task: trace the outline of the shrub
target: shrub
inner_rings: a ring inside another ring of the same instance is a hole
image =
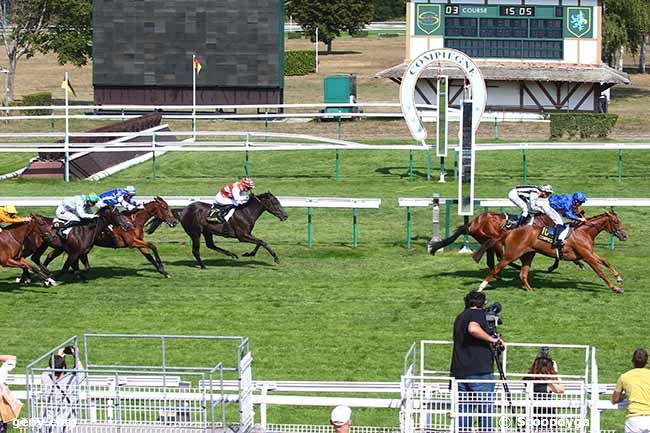
[[[316,71],[315,55],[314,51],[308,50],[303,51],[289,51],[285,52],[285,76],[294,76],[305,75]]]
[[[369,32],[364,30],[360,30],[355,32],[350,33],[351,37],[354,38],[364,38],[368,37],[369,33]]]
[[[299,32],[289,32],[288,35],[288,39],[301,39],[303,36],[303,32],[297,31]]]
[[[20,105],[25,106],[52,106],[52,94],[48,92],[42,92],[26,95],[24,96]],[[52,110],[40,109],[31,109],[23,111],[24,115],[48,115],[52,114]]]
[[[612,114],[580,113],[552,113],[550,116],[550,134],[551,138],[560,138],[566,135],[570,138],[578,136],[581,138],[598,137],[603,138],[607,137],[615,125],[618,119],[618,115]]]
[[[391,38],[398,37],[401,35],[397,33],[379,33],[379,38]]]

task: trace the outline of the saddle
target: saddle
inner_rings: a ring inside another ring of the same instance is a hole
[[[518,219],[519,216],[516,214],[505,213],[506,219],[502,229],[507,230],[505,231],[511,230],[517,227]]]
[[[213,204],[208,214],[207,218],[207,222],[219,224],[224,224],[228,222],[234,213],[236,206],[233,205],[219,206]]]

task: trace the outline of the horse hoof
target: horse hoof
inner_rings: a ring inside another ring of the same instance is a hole
[[[617,283],[621,284],[623,283],[623,279],[620,277],[618,278],[617,279]]]
[[[624,289],[623,289],[619,287],[616,286],[611,289],[616,293],[620,294],[624,293]]]
[[[171,278],[171,275],[168,273],[166,272],[162,274],[165,276],[163,277],[167,278]]]
[[[245,257],[251,257],[253,256],[252,253],[248,252],[247,253],[243,253],[242,256]]]
[[[279,257],[274,257],[274,261],[277,265],[278,263],[279,265],[280,261]]]
[[[57,285],[57,283],[54,279],[50,278],[49,278],[44,281],[45,288],[46,287],[56,287]]]
[[[19,284],[22,282],[22,278],[20,277],[16,277],[15,282]]]
[[[239,260],[239,258],[236,254],[232,254],[230,257],[236,260]],[[245,254],[244,255],[245,257]]]

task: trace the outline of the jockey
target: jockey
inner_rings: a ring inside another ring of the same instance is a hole
[[[122,207],[128,211],[136,210],[141,205],[133,200],[136,193],[135,187],[131,185],[127,185],[125,188],[117,188],[100,194],[100,200],[97,204],[97,208],[101,208],[107,206]]]
[[[0,207],[0,223],[12,224],[16,223],[27,222],[31,220],[31,217],[23,217],[17,216],[18,212],[14,204],[7,204],[3,207]],[[2,227],[0,227],[0,232],[2,231]]]
[[[572,196],[568,194],[556,195],[552,196],[549,200],[550,206],[561,215],[572,221],[578,221],[585,222],[586,218],[582,216],[584,213],[580,208],[581,205],[586,202],[586,195],[582,192],[575,192]],[[568,227],[564,225],[564,221],[560,224],[556,224],[556,228],[553,241],[553,247],[561,247],[568,233]]]
[[[508,197],[515,205],[521,209],[517,225],[518,226],[524,223],[528,217],[531,211],[547,213],[540,205],[544,200],[537,201],[540,199],[544,199],[550,196],[553,192],[552,186],[548,184],[541,185],[543,186],[525,185],[521,185],[516,187],[509,192]],[[546,207],[550,209],[550,206],[544,206]]]
[[[237,182],[232,183],[220,189],[216,196],[213,206],[217,211],[215,216],[220,223],[225,223],[225,216],[233,207],[240,206],[248,202],[249,198],[249,191],[255,188],[255,182],[250,178],[246,177]]]
[[[99,202],[101,198],[96,194],[92,193],[87,195],[82,195],[65,198],[61,204],[56,208],[56,218],[65,222],[66,223],[57,230],[57,234],[63,239],[63,231],[71,227],[81,225],[84,219],[85,220],[97,218],[97,215],[93,213],[91,207]]]

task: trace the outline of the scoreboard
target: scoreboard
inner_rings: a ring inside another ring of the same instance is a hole
[[[414,36],[444,36],[444,47],[458,49],[473,57],[482,58],[504,58],[550,60],[562,60],[564,56],[564,38],[593,38],[593,7],[547,6],[448,4],[415,3]]]

